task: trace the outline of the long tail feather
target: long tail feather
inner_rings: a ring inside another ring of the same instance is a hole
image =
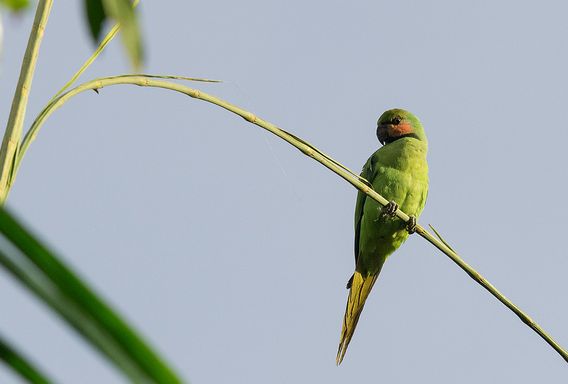
[[[360,273],[356,271],[350,280],[351,284],[343,322],[342,332],[336,359],[337,365],[341,364],[353,334],[366,300],[371,290],[377,279],[378,275],[379,274],[364,276]]]

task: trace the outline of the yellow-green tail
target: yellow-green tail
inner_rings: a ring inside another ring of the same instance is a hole
[[[360,315],[363,309],[366,300],[379,274],[364,276],[360,273],[356,271],[350,281],[351,285],[345,312],[340,342],[337,354],[336,361],[337,365],[341,364],[352,337]]]

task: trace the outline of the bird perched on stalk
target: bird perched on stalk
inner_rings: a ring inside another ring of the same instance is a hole
[[[383,113],[378,120],[376,133],[379,141],[382,145],[367,161],[362,170],[361,176],[367,180],[375,191],[391,202],[383,207],[362,192],[358,193],[355,210],[355,271],[347,284],[349,293],[336,361],[338,365],[342,362],[367,298],[387,258],[391,254],[414,232],[417,218],[424,208],[428,190],[427,139],[420,121],[410,112],[400,109],[392,109]],[[398,208],[411,217],[407,224],[395,216]]]

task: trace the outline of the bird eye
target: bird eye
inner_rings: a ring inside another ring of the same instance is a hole
[[[394,117],[391,122],[393,123],[391,124],[398,125],[401,121],[402,120],[398,117]]]

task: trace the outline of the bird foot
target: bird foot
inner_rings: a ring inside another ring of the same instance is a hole
[[[387,205],[383,206],[382,211],[382,215],[384,216],[388,216],[392,217],[395,216],[396,212],[398,209],[398,205],[396,202],[392,201],[390,201]]]
[[[417,222],[416,217],[414,216],[409,216],[409,219],[406,226],[406,229],[410,235],[416,232]]]

